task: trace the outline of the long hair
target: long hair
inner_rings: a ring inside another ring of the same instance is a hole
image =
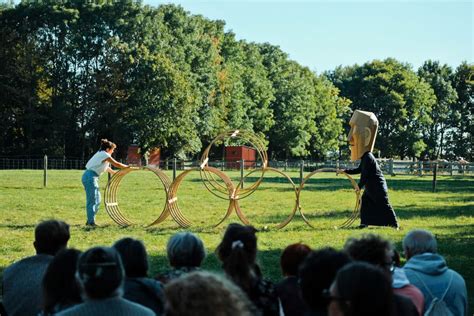
[[[218,258],[222,261],[224,270],[231,279],[246,292],[249,293],[254,283],[260,276],[260,270],[254,261],[256,260],[257,244],[256,229],[251,226],[245,226],[233,223],[228,226],[224,235],[223,239],[217,248],[216,251]]]

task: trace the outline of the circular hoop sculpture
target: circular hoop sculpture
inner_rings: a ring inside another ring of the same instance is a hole
[[[280,229],[286,226],[293,218],[296,212],[298,204],[298,191],[293,181],[288,175],[281,171],[272,167],[268,167],[264,169],[264,173],[270,172],[274,172],[283,176],[290,184],[295,194],[295,203],[290,215],[283,221],[276,226],[277,229]],[[243,213],[239,205],[237,199],[234,204],[235,212],[236,210],[237,215],[242,222],[247,225],[251,225],[249,221]],[[251,175],[259,170],[259,168],[250,172],[244,176],[241,182],[245,180],[245,178]],[[240,185],[235,189],[235,194],[238,196]],[[265,181],[264,180],[259,182],[260,184]]]
[[[187,170],[178,175],[172,183],[168,191],[168,198],[167,202],[169,211],[174,220],[182,227],[185,228],[189,227],[191,223],[184,215],[181,211],[178,205],[178,201],[177,192],[183,180],[189,173],[198,171],[208,173],[216,176],[220,178],[224,183],[227,190],[227,197],[223,197],[214,193],[212,189],[206,186],[207,190],[217,196],[223,199],[229,200],[229,205],[226,213],[223,219],[217,224],[215,226],[219,225],[226,219],[230,216],[234,208],[235,199],[233,198],[235,194],[235,189],[233,184],[229,177],[224,173],[218,169],[209,166],[205,166],[202,168],[195,168]],[[223,186],[214,179],[213,178],[218,186]]]
[[[354,189],[356,197],[356,201],[354,209],[347,220],[340,225],[335,227],[336,229],[341,228],[346,228],[352,225],[355,220],[360,217],[361,198],[360,189],[358,185],[354,179],[348,174],[344,172],[340,172],[343,174],[349,179]],[[302,208],[300,204],[300,194],[303,189],[305,184],[314,174],[324,172],[337,172],[339,169],[327,168],[317,169],[317,170],[313,171],[304,178],[297,191],[297,207],[299,212],[303,219],[310,227],[314,227],[306,217],[303,212]]]
[[[256,182],[244,189],[241,189],[238,196],[234,197],[236,200],[244,198],[250,195],[257,189],[261,182],[268,164],[268,158],[265,145],[258,136],[251,132],[247,131],[234,130],[232,131],[228,131],[218,135],[208,146],[204,151],[201,157],[200,163],[201,171],[201,178],[204,184],[212,194],[222,198],[228,198],[228,188],[217,182],[211,173],[204,168],[208,166],[210,150],[215,143],[220,141],[224,141],[228,139],[235,138],[243,140],[252,145],[256,150],[262,162],[262,168],[258,169],[262,172],[259,178]],[[241,187],[243,179],[236,187]]]
[[[128,226],[134,224],[124,216],[121,211],[118,203],[117,196],[118,187],[124,176],[131,172],[141,170],[147,170],[153,172],[160,180],[164,187],[166,195],[166,201],[168,200],[168,192],[171,185],[171,182],[164,172],[159,169],[147,166],[140,169],[130,168],[122,169],[115,173],[110,180],[105,188],[104,199],[105,208],[109,216],[120,226]],[[165,204],[163,210],[158,218],[150,224],[145,227],[148,227],[160,223],[166,219],[170,214],[170,212],[167,201]]]

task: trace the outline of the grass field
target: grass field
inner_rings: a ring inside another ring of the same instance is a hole
[[[355,196],[350,183],[345,177],[327,173],[315,175],[301,193],[301,206],[315,228],[310,227],[304,223],[298,213],[290,224],[281,230],[276,230],[275,226],[289,215],[295,203],[295,194],[287,179],[276,173],[267,173],[256,193],[240,201],[241,208],[250,221],[259,229],[259,261],[267,277],[277,281],[280,277],[279,258],[282,249],[290,243],[303,242],[314,248],[330,246],[340,249],[348,237],[368,232],[379,234],[393,241],[397,249],[401,251],[401,240],[408,231],[415,228],[429,229],[437,235],[440,253],[445,256],[449,266],[460,272],[467,282],[471,311],[474,303],[474,177],[438,177],[437,193],[431,193],[431,178],[406,176],[387,177],[390,199],[402,226],[400,231],[388,228],[370,228],[362,231],[353,228],[335,230],[334,226],[343,223],[354,207]],[[110,219],[102,205],[97,218],[99,228],[91,229],[85,228],[85,196],[81,182],[82,171],[68,171],[50,170],[48,174],[48,186],[43,188],[43,171],[31,170],[16,170],[12,171],[0,171],[0,271],[13,262],[33,254],[33,233],[35,225],[41,220],[53,218],[65,220],[71,225],[71,238],[69,246],[83,250],[96,245],[110,245],[121,237],[129,236],[143,240],[150,255],[151,276],[168,268],[165,251],[166,242],[173,233],[182,230],[170,217],[159,225],[149,228],[144,227],[158,217],[165,203],[165,195],[162,184],[153,173],[146,171],[133,172],[124,177],[118,192],[119,205],[125,216],[138,224],[125,228],[119,227]],[[228,201],[218,198],[207,191],[200,180],[199,173],[190,173],[178,190],[178,201],[181,211],[194,223],[190,229],[203,239],[209,254],[204,264],[205,269],[220,270],[214,251],[228,223],[240,221],[234,213],[222,226],[214,227],[223,216],[228,206]],[[259,177],[258,172],[249,177],[245,185],[249,185]],[[107,176],[102,176],[101,181],[101,191],[105,188]],[[289,173],[295,182],[299,173]],[[226,172],[236,179],[238,172]]]

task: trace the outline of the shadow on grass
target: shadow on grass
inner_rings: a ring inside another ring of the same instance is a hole
[[[352,186],[348,179],[343,176],[339,178],[310,178],[305,184],[304,190],[313,191],[335,191],[343,189],[351,189]],[[418,180],[412,178],[407,179],[391,177],[386,179],[390,190],[405,190],[431,192],[432,190],[432,180],[425,178],[421,178]],[[474,192],[474,181],[469,179],[453,177],[448,179],[441,179],[437,180],[437,192],[451,192],[456,193],[467,192],[471,193]],[[290,184],[285,178],[276,176],[278,177],[265,177],[262,183],[283,184]],[[255,182],[260,178],[256,177],[250,177],[244,182],[250,184]],[[300,179],[292,177],[292,180],[298,188]],[[201,179],[193,179],[192,182],[201,182]],[[359,181],[357,177],[355,181]]]

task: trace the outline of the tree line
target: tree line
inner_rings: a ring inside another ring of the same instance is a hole
[[[44,154],[69,157],[87,157],[96,150],[99,138],[109,138],[116,142],[123,154],[129,144],[136,143],[144,150],[158,146],[165,157],[194,158],[221,131],[229,129],[247,129],[260,135],[266,140],[270,158],[306,158],[317,159],[346,156],[348,152],[346,138],[348,123],[352,110],[359,109],[375,112],[380,122],[376,151],[384,157],[453,157],[462,156],[472,160],[473,104],[472,83],[473,65],[464,62],[455,70],[436,61],[428,61],[416,71],[410,66],[393,59],[371,61],[361,66],[338,67],[334,71],[318,74],[292,60],[277,46],[266,43],[254,43],[236,39],[234,33],[224,30],[225,22],[194,15],[177,5],[146,6],[137,1],[116,1],[45,0],[21,2],[17,5],[3,4],[0,11],[0,155],[34,156]]]

